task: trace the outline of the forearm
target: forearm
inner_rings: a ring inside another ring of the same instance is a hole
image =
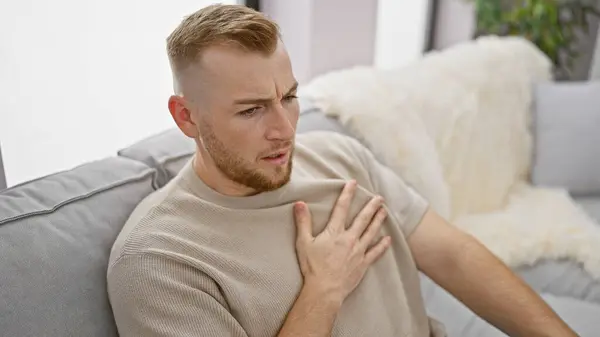
[[[323,291],[319,287],[306,284],[302,289],[297,299],[289,313],[277,337],[330,337],[334,322],[341,305],[341,300],[336,299]]]
[[[441,286],[446,289],[478,315],[510,336],[577,336],[543,300],[540,296],[518,277],[504,264],[478,242],[467,236],[461,247],[447,257],[447,262],[445,270],[438,270],[442,274],[437,277]]]

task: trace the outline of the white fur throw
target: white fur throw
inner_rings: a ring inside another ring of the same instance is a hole
[[[534,263],[543,258],[570,258],[581,263],[596,279],[600,279],[600,227],[562,190],[533,187],[528,183],[532,154],[532,136],[530,130],[533,83],[551,80],[551,64],[548,58],[527,40],[515,37],[505,38],[491,36],[464,43],[439,52],[431,52],[418,61],[399,69],[381,70],[369,67],[359,67],[333,72],[320,76],[301,88],[301,95],[312,99],[328,115],[336,118],[380,158],[430,201],[432,207],[453,224],[476,237],[504,262],[513,267]]]

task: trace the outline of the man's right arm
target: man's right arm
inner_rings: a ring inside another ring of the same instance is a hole
[[[313,337],[330,336],[338,312],[343,302],[331,296],[317,285],[313,286],[305,284],[287,317],[278,337],[315,336]]]
[[[120,337],[161,337],[204,336],[247,337],[246,333],[239,323],[226,308],[226,303],[214,281],[199,271],[179,261],[155,254],[134,254],[122,256],[108,271],[108,293]]]
[[[219,294],[219,289],[209,278],[187,266],[159,256],[149,255],[130,255],[121,258],[111,269],[108,279],[109,297],[120,337],[170,337],[193,336],[247,337],[247,333],[226,308],[224,300]],[[284,324],[285,328],[280,331],[279,336],[329,336],[336,315],[341,305],[340,301],[334,298],[321,287],[305,284],[287,317]]]

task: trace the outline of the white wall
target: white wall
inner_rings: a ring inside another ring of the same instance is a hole
[[[165,50],[165,38],[184,16],[212,2],[207,0],[175,0],[171,1],[113,0],[94,1],[90,0],[21,0],[3,2],[0,15],[0,142],[9,186],[60,170],[64,170],[88,161],[114,155],[121,148],[161,130],[175,126],[167,110],[167,98],[171,94],[172,82]]]
[[[312,67],[311,72],[313,77],[320,74],[359,65],[372,65],[374,58],[374,46],[377,17],[377,1],[373,0],[313,0],[312,13],[311,18],[313,25],[311,49]]]
[[[311,75],[311,46],[313,27],[311,18],[312,16],[313,4],[312,0],[285,1],[277,0],[261,0],[260,7],[262,12],[278,23],[282,36],[291,60],[294,73],[296,79],[299,83],[303,83],[309,79]]]
[[[374,62],[377,67],[382,68],[392,68],[399,67],[416,60],[421,57],[426,46],[428,20],[430,0],[413,0],[409,1],[387,0],[378,0],[377,17],[377,23]]]

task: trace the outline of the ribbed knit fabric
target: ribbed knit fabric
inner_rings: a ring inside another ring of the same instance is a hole
[[[108,291],[120,337],[175,337],[276,336],[302,287],[302,278],[295,251],[296,228],[292,211],[293,201],[304,200],[312,212],[315,236],[322,231],[345,182],[355,178],[360,185],[352,205],[351,220],[375,192],[384,196],[389,214],[381,233],[392,237],[392,245],[379,261],[372,265],[357,288],[345,301],[336,319],[332,336],[415,337],[444,336],[442,326],[427,317],[421,295],[418,273],[406,241],[426,211],[427,203],[390,170],[377,162],[369,151],[354,139],[333,132],[309,132],[297,136],[291,181],[278,190],[247,197],[231,197],[220,194],[205,185],[195,173],[190,162],[168,185],[146,198],[135,210],[125,225],[112,250],[108,272]]]

